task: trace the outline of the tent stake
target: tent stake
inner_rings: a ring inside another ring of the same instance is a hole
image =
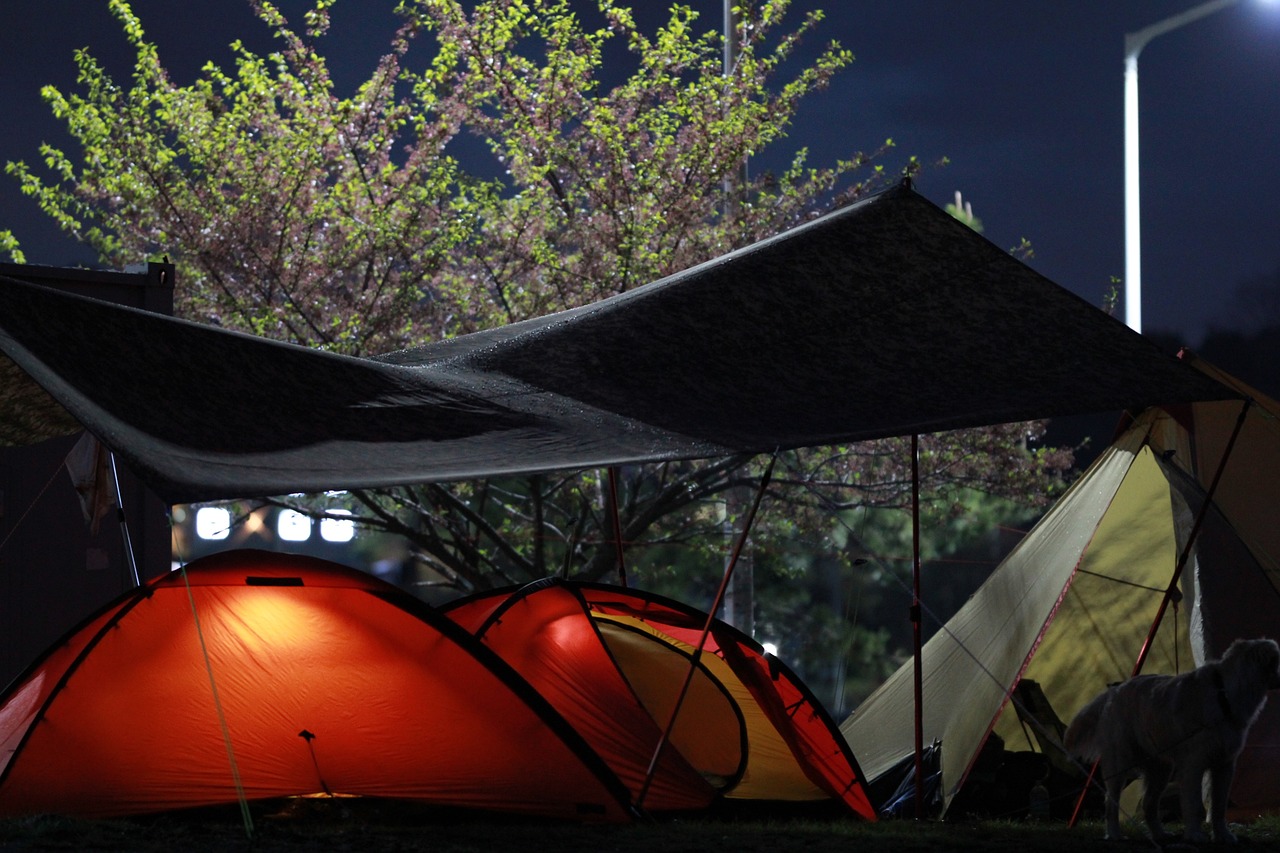
[[[656,773],[656,768],[670,737],[684,701],[690,688],[715,619],[715,614],[722,604],[735,567],[748,536],[758,509],[770,481],[777,456],[776,451],[762,476],[755,497],[746,517],[714,599],[707,612],[707,618],[691,657],[689,667],[666,726],[656,745],[646,772],[645,778],[636,799],[635,808],[641,809]]]
[[[1136,677],[1142,670],[1171,601],[1180,594],[1177,589],[1180,578],[1189,559],[1204,519],[1212,503],[1227,463],[1231,456],[1237,439],[1244,425],[1247,414],[1253,402],[1252,398],[1246,398],[1219,462],[1174,568],[1174,572],[1161,600],[1159,607],[1130,674],[1130,678]],[[1090,768],[1067,827],[1072,828],[1077,824],[1085,797],[1095,778],[1100,763],[1096,760]]]

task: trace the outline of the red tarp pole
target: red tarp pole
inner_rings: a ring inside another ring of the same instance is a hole
[[[1253,403],[1252,399],[1246,399],[1237,420],[1201,506],[1197,513],[1178,559],[1170,582],[1162,598],[1156,614],[1131,672],[1130,679],[1140,674],[1148,656],[1158,630],[1167,611],[1170,601],[1178,594],[1177,586],[1190,556],[1204,519],[1212,502],[1228,460],[1231,456],[1237,439],[1244,425],[1247,413]],[[1095,761],[1090,769],[1068,825],[1071,829],[1077,824],[1086,794],[1095,778],[1099,762]]]
[[[689,690],[707,640],[715,619],[715,614],[722,604],[734,569],[746,541],[757,511],[770,480],[776,459],[776,453],[771,459],[763,475],[755,497],[747,515],[716,595],[707,613],[707,618],[690,661],[690,665],[667,724],[655,747],[643,784],[637,796],[635,806],[640,809],[654,778],[659,760],[669,740],[683,703]]]
[[[912,496],[913,582],[913,595],[910,613],[913,629],[913,647],[915,764],[914,769],[915,791],[915,816],[918,821],[924,817],[923,776],[923,714],[921,604],[920,596],[921,586],[920,522],[919,503],[919,434],[913,434],[911,444]]]

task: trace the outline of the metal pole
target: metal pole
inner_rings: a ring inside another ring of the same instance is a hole
[[[1138,108],[1138,73],[1137,52],[1125,56],[1124,121],[1124,153],[1125,247],[1124,308],[1125,324],[1136,332],[1141,333],[1141,257]]]
[[[123,541],[123,548],[126,560],[130,569],[135,588],[141,586],[141,579],[132,543],[123,502],[119,476],[114,452],[107,450],[117,507],[118,519]]]
[[[737,5],[742,0],[723,0],[723,75],[729,77],[736,62],[737,48],[737,39],[736,32],[738,24],[738,13],[736,9]]]
[[[624,557],[624,548],[619,506],[617,481],[618,477],[618,470],[616,466],[610,466],[607,470],[613,534],[615,545],[620,586],[627,587],[628,583]]]
[[[740,48],[738,32],[741,27],[741,5],[744,0],[723,0],[723,45],[722,76],[727,80],[733,75],[738,59]],[[724,211],[726,220],[730,219],[736,210],[737,193],[746,185],[748,177],[748,161],[745,155],[736,174],[730,173],[725,176],[723,183],[725,199]]]
[[[1236,3],[1240,0],[1212,0],[1124,36],[1125,73],[1124,101],[1125,239],[1126,250],[1124,291],[1125,323],[1135,331],[1141,332],[1141,267],[1138,90],[1138,56],[1147,43],[1157,37]]]

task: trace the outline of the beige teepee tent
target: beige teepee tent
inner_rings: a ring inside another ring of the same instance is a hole
[[[1011,745],[1029,743],[1009,702],[1021,678],[1036,680],[1056,714],[1065,721],[1098,690],[1139,670],[1150,673],[1184,671],[1221,654],[1234,637],[1280,635],[1280,530],[1273,513],[1280,500],[1280,405],[1187,353],[1194,366],[1240,391],[1248,399],[1151,408],[1140,414],[1005,560],[963,608],[924,647],[921,711],[925,743],[941,742],[941,789],[944,811],[959,792],[989,732],[996,731]],[[909,663],[866,700],[840,727],[872,782],[913,753],[915,700]],[[1236,806],[1256,809],[1280,806],[1280,778],[1264,771],[1280,749],[1280,704],[1273,703],[1254,729],[1240,765],[1233,797]]]

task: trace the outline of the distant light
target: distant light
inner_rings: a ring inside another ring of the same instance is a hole
[[[264,507],[256,510],[245,516],[242,522],[243,527],[246,532],[251,535],[260,534],[267,525],[266,517],[268,510]]]
[[[222,540],[228,538],[231,525],[231,515],[228,509],[220,507],[202,507],[197,510],[195,523],[196,533],[201,540]]]
[[[327,542],[338,543],[350,542],[354,537],[354,521],[348,518],[336,518],[328,517],[320,520],[319,530],[322,538]],[[332,509],[327,511],[331,515],[351,516],[350,511],[343,509]]]
[[[283,541],[300,542],[308,540],[311,535],[312,520],[308,516],[291,509],[285,509],[280,512],[277,521],[277,533]]]
[[[778,646],[771,642],[766,642],[762,644],[763,651],[767,654],[776,657],[778,652]]]

